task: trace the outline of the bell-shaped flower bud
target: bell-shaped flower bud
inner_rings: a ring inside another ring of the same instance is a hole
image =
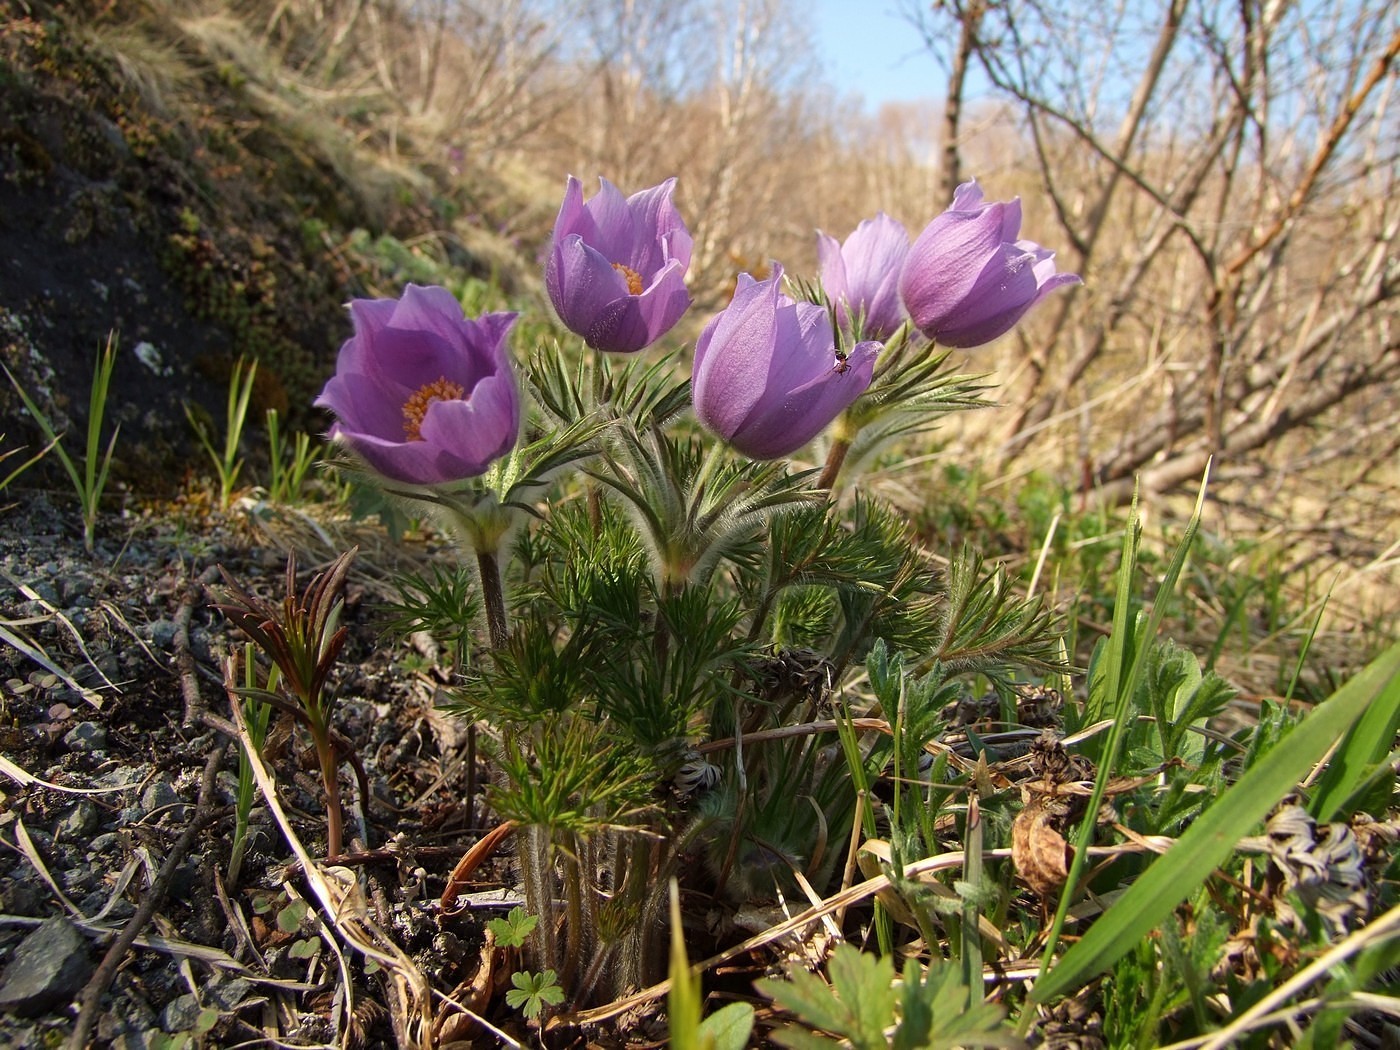
[[[874,218],[862,221],[843,244],[826,234],[818,232],[818,251],[822,289],[837,311],[838,320],[849,330],[854,331],[856,320],[861,319],[859,336],[884,341],[893,335],[906,317],[898,288],[900,275],[909,247],[907,232],[901,223],[880,212]]]
[[[732,302],[706,325],[697,342],[692,377],[692,396],[697,417],[707,427],[739,451],[755,460],[777,459],[791,454],[810,442],[869,387],[880,343],[861,342],[847,353],[838,349],[826,309],[808,302],[795,302],[781,291],[782,267],[775,266],[772,278],[761,282],[741,273]]]
[[[975,179],[958,187],[952,205],[929,223],[908,251],[899,283],[901,298],[915,326],[929,339],[946,346],[968,348],[985,344],[1008,332],[1028,310],[1057,287],[1081,282],[1077,275],[1056,272],[1053,252],[1031,241],[1018,239],[1021,221],[1019,197],[1009,202],[985,202]]]

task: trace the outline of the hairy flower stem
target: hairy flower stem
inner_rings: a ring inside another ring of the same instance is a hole
[[[850,438],[838,437],[832,443],[823,469],[816,484],[817,488],[831,490],[835,484],[851,446]]]
[[[565,921],[565,937],[566,941],[560,983],[567,989],[573,985],[583,953],[584,920],[583,915],[584,882],[577,853],[580,844],[575,840],[573,850],[563,851],[562,862],[564,885],[563,894],[566,912]]]
[[[538,921],[531,935],[531,952],[538,969],[559,969],[554,887],[553,882],[554,853],[550,839],[550,829],[544,825],[532,824],[521,827],[517,833],[519,845],[517,860],[520,866],[527,907],[530,913],[538,917]]]
[[[491,647],[495,651],[505,647],[508,637],[506,610],[500,565],[495,550],[476,550]]]
[[[669,658],[671,635],[668,623],[658,607],[653,628],[653,652],[657,667],[664,669],[667,665]],[[668,581],[663,584],[663,599],[670,599],[680,592],[681,586]]]
[[[504,648],[508,639],[508,626],[503,585],[499,561],[495,549],[475,548],[491,649],[495,651]],[[477,788],[476,762],[477,754],[477,726],[473,721],[468,727],[466,744],[467,752],[467,782],[466,786],[467,816],[469,824],[475,821],[475,796]]]
[[[598,483],[590,480],[586,489],[586,494],[589,522],[595,532],[601,530],[602,524],[602,496]]]
[[[623,995],[629,988],[644,987],[659,979],[658,963],[658,938],[664,929],[657,904],[666,895],[666,879],[659,878],[660,870],[655,843],[645,836],[638,835],[629,843],[623,845],[627,864],[627,878],[623,892],[630,907],[635,909],[632,920],[624,930],[611,983],[613,995]]]

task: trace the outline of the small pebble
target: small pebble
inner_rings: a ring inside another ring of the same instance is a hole
[[[58,823],[56,834],[61,839],[68,840],[85,839],[97,828],[98,816],[96,806],[90,801],[83,799],[76,803]]]
[[[186,993],[170,1001],[161,1013],[160,1023],[163,1030],[169,1034],[193,1029],[198,1019],[201,1007],[193,994]]]
[[[187,807],[181,797],[169,783],[157,780],[148,785],[142,793],[140,803],[142,808],[147,815],[160,811],[168,810],[173,819],[179,820],[184,818]]]
[[[176,625],[171,620],[161,619],[152,622],[147,629],[152,644],[156,647],[163,650],[169,650],[173,648],[176,634]]]
[[[217,1007],[226,1011],[233,1011],[253,992],[253,985],[247,979],[235,978],[224,980],[216,976],[205,988],[206,1001],[208,1005]]]
[[[21,1016],[34,1017],[70,1002],[79,994],[92,972],[93,965],[85,939],[69,920],[60,916],[44,922],[29,933],[15,950],[0,986],[0,1010],[9,1010]]]
[[[107,745],[107,735],[105,727],[97,723],[91,722],[80,722],[71,729],[63,738],[64,743],[70,751],[85,752],[92,752],[104,750]]]

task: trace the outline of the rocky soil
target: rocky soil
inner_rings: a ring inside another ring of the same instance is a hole
[[[356,562],[345,592],[349,640],[340,662],[337,724],[362,757],[373,797],[362,811],[349,764],[341,767],[350,844],[341,865],[359,876],[370,918],[436,988],[449,991],[481,975],[481,911],[445,917],[436,904],[456,861],[481,832],[470,826],[462,724],[433,710],[444,682],[418,669],[429,661],[380,637],[388,566],[434,555],[422,541],[390,545],[376,529],[316,524],[248,502],[225,517],[191,501],[103,522],[95,552],[84,552],[73,506],[60,493],[12,493],[0,523],[0,822],[0,1046],[58,1046],[87,1024],[97,1046],[232,1045],[267,1037],[296,1045],[394,1045],[403,1010],[387,976],[340,947],[302,902],[312,895],[279,825],[259,799],[241,877],[228,878],[239,753],[223,729],[231,712],[219,664],[240,639],[210,603],[219,565],[259,596],[281,599],[288,548],[300,547],[301,585],[336,554],[324,541],[375,548]],[[323,806],[314,756],[302,731],[274,724],[266,757],[291,828],[315,858],[324,854]],[[479,889],[508,902],[509,872],[494,858],[478,871]]]

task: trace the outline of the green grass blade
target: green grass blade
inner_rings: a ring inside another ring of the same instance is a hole
[[[78,470],[75,462],[61,444],[62,435],[57,434],[47,416],[23,388],[8,367],[3,367],[6,375],[32,417],[40,428],[45,438],[59,457],[74,486],[75,490],[81,499],[84,493],[83,476]]]
[[[115,447],[120,431],[120,424],[113,431],[103,454],[90,491],[90,509],[94,519],[96,514],[101,495],[105,490],[109,475]]]
[[[1337,581],[1340,577],[1340,572],[1330,585],[1319,606],[1308,633],[1301,648],[1290,679],[1287,690],[1284,694],[1286,700],[1292,699],[1308,655]]]
[[[10,484],[41,460],[56,446],[58,438],[50,439],[43,448],[0,480],[0,492],[4,492]],[[0,455],[0,462],[2,462],[20,450],[11,450]]]
[[[268,442],[269,472],[268,497],[273,503],[289,502],[283,460],[286,452],[283,446],[279,415],[274,407],[265,411],[265,426]]]
[[[224,464],[233,464],[237,458],[239,445],[245,424],[257,371],[258,361],[245,363],[241,357],[234,367],[230,383],[226,413],[227,425],[225,439]],[[237,470],[235,466],[230,473],[237,475]]]
[[[196,414],[189,403],[185,403],[183,406],[186,417],[202,446],[204,448],[217,469],[221,466],[221,458],[213,443],[206,426]]]
[[[1400,704],[1400,644],[1394,645],[1321,704],[1252,767],[1185,832],[1173,848],[1143,874],[1033,988],[1032,999],[1044,1004],[1107,969],[1169,916],[1175,907],[1198,889],[1234,848],[1307,773],[1337,738],[1355,724],[1370,707]]]
[[[1127,649],[1132,630],[1130,623],[1132,583],[1136,568],[1141,529],[1135,492],[1124,534],[1122,550],[1117,576],[1112,633],[1108,645],[1105,687],[1098,698],[1090,697],[1086,714],[1086,723],[1091,724],[1102,719],[1107,709],[1120,695],[1121,681],[1127,661]]]
[[[99,355],[94,369],[89,401],[89,412],[87,424],[85,470],[85,509],[94,517],[103,488],[115,441],[115,433],[108,446],[106,460],[101,463],[101,431],[116,359],[115,335],[109,335],[106,345]]]
[[[1329,822],[1349,813],[1359,794],[1369,786],[1377,769],[1391,760],[1391,750],[1400,727],[1400,680],[1393,680],[1376,697],[1346,734],[1319,780],[1309,810],[1318,822]]]
[[[677,880],[672,878],[669,885],[671,930],[670,979],[667,1007],[671,1046],[676,1050],[700,1050],[701,1042],[699,1034],[702,1009],[699,978],[691,969],[684,944],[683,927]]]
[[[257,361],[246,362],[241,357],[234,367],[228,394],[225,446],[220,469],[221,495],[221,507],[226,510],[231,506],[231,499],[243,462],[238,455],[257,372]]]
[[[1164,574],[1151,608],[1142,642],[1135,654],[1126,688],[1131,691],[1135,688],[1148,647],[1148,641],[1155,636],[1165,616],[1167,609],[1200,527],[1211,467],[1209,462],[1202,479],[1194,509]]]

